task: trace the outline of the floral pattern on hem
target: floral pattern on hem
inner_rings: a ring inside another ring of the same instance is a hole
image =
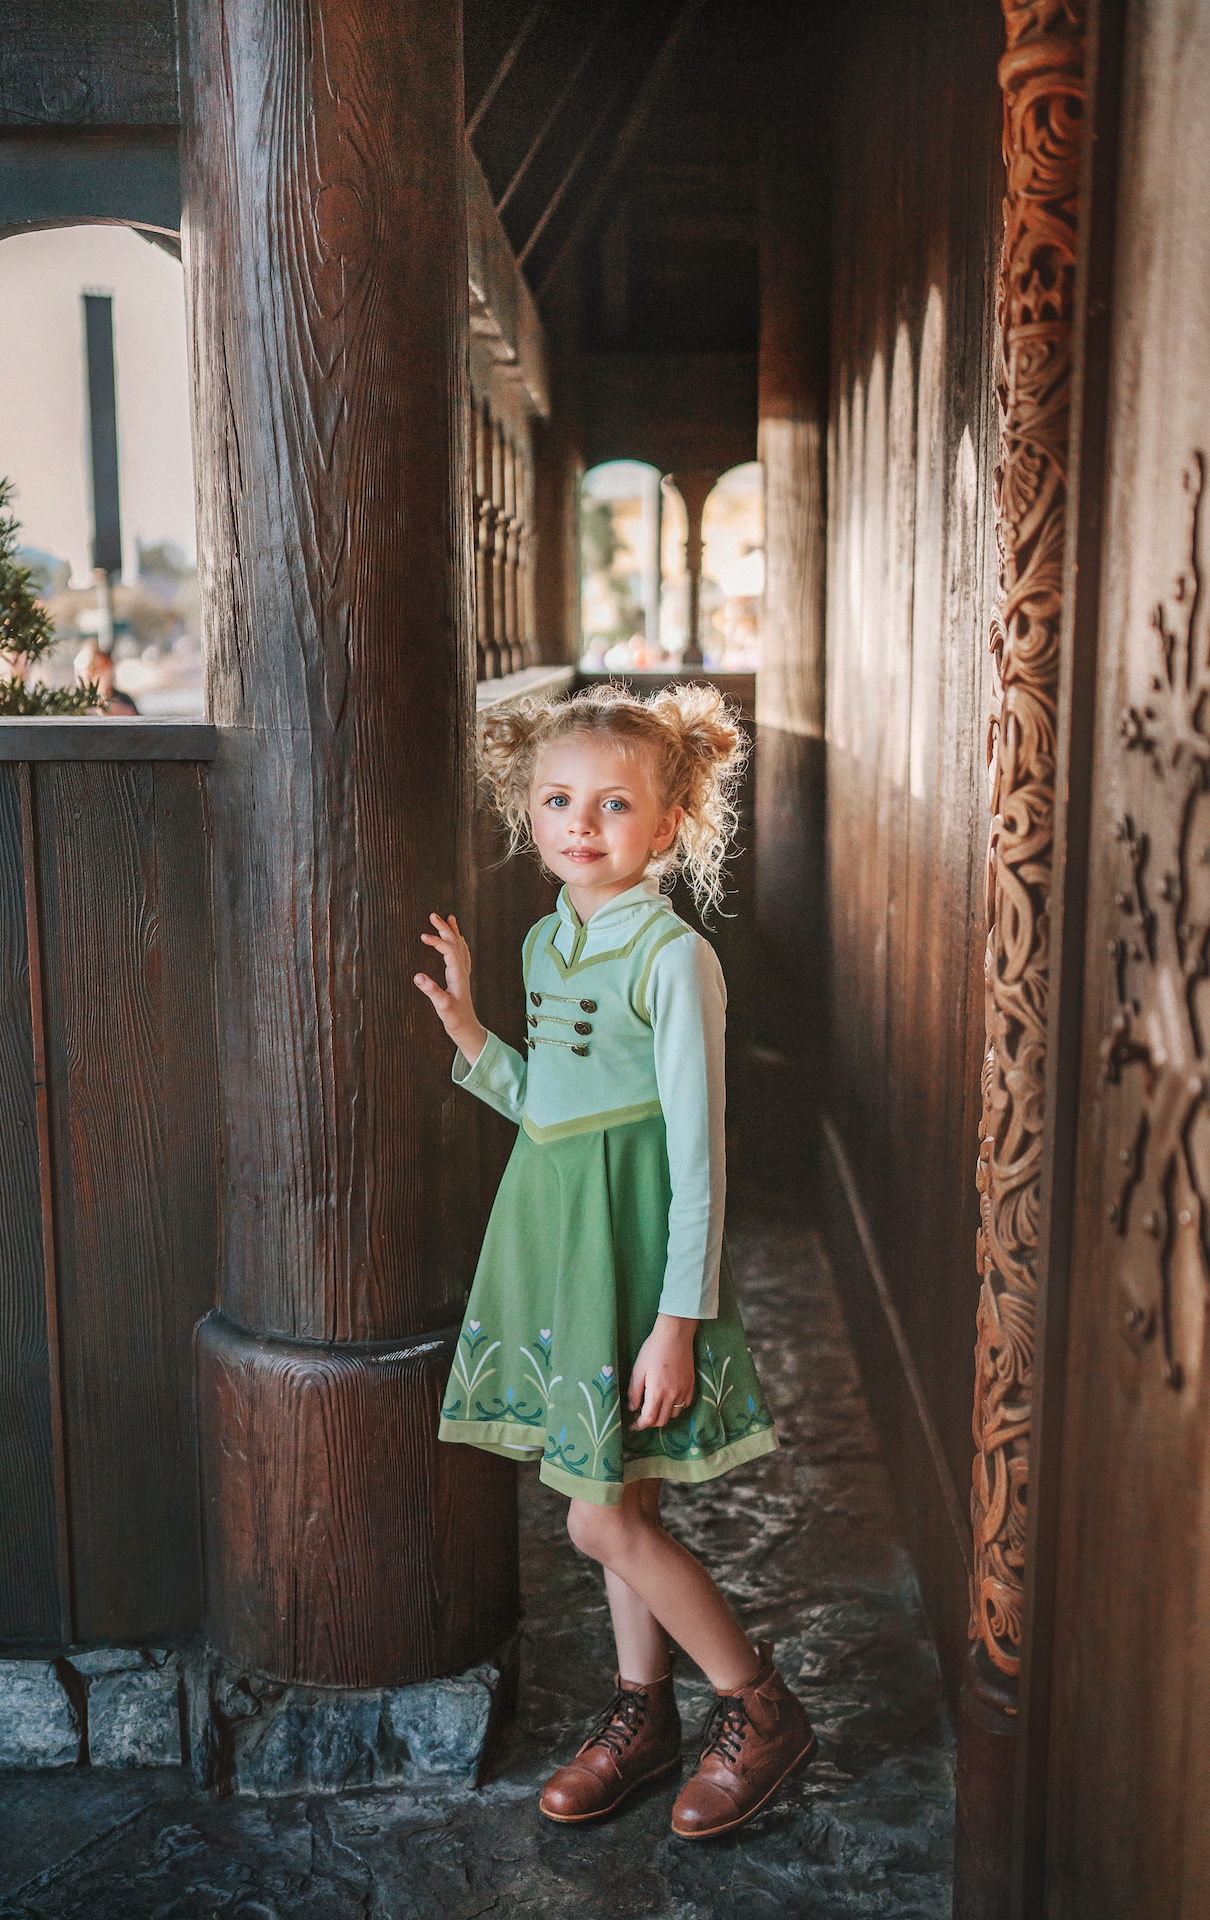
[[[440,1417],[443,1425],[491,1428],[523,1427],[534,1433],[534,1442],[516,1450],[538,1458],[538,1428],[543,1430],[542,1466],[559,1478],[620,1487],[628,1476],[626,1470],[633,1463],[649,1463],[648,1474],[695,1478],[726,1470],[733,1448],[748,1458],[754,1438],[769,1432],[771,1448],[777,1445],[771,1414],[762,1397],[748,1392],[742,1412],[731,1404],[736,1382],[728,1380],[733,1356],[718,1359],[708,1341],[700,1344],[698,1364],[698,1392],[687,1411],[664,1428],[637,1430],[623,1427],[623,1405],[614,1366],[604,1362],[590,1381],[575,1381],[585,1405],[571,1417],[562,1402],[557,1436],[551,1428],[556,1388],[564,1383],[564,1375],[554,1372],[552,1328],[540,1328],[528,1344],[518,1345],[524,1384],[534,1390],[535,1400],[511,1386],[487,1399],[483,1389],[499,1368],[487,1364],[501,1347],[476,1319],[465,1322]],[[474,1444],[473,1433],[445,1436]]]

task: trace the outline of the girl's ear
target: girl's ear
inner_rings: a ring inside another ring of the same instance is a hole
[[[668,809],[658,822],[653,838],[652,851],[658,854],[666,851],[674,842],[685,817],[684,807],[677,806]]]

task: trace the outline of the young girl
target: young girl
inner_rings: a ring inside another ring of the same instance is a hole
[[[661,879],[682,869],[700,903],[717,902],[746,742],[716,691],[702,687],[663,692],[644,702],[609,686],[562,701],[521,701],[485,721],[481,755],[515,851],[530,838],[548,870],[564,882],[556,912],[532,928],[523,946],[526,1058],[483,1028],[471,1002],[471,957],[452,914],[421,938],[444,958],[445,986],[416,975],[456,1047],[454,1080],[521,1126],[492,1212],[442,1410],[441,1438],[540,1463],[540,1477],[570,1498],[568,1531],[577,1548],[602,1564],[619,1658],[614,1696],[575,1759],[548,1780],[539,1805],[552,1821],[579,1822],[611,1813],[636,1787],[679,1766],[681,1731],[671,1678],[670,1640],[686,1649],[718,1692],[696,1772],[676,1798],[671,1826],[683,1838],[704,1838],[742,1826],[817,1749],[808,1716],[772,1664],[770,1643],[751,1644],[704,1567],[661,1526],[661,1480],[704,1481],[778,1446],[739,1317],[723,1232],[725,986],[713,948],[680,920],[661,893]]]

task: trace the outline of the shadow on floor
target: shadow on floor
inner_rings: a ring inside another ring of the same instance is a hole
[[[0,1786],[0,1916],[7,1920],[198,1920],[211,1915],[247,1920],[478,1920],[825,1920],[845,1915],[941,1920],[949,1913],[952,1846],[952,1750],[936,1665],[823,1249],[793,1203],[748,1189],[733,1196],[728,1228],[753,1349],[782,1433],[783,1450],[706,1486],[666,1491],[668,1525],[708,1561],[754,1635],[773,1637],[784,1673],[806,1702],[821,1736],[820,1759],[741,1835],[714,1843],[680,1843],[667,1827],[677,1782],[661,1782],[604,1827],[567,1830],[541,1820],[535,1796],[550,1767],[568,1757],[611,1688],[612,1653],[601,1577],[565,1541],[565,1501],[523,1473],[521,1569],[526,1598],[519,1716],[481,1790],[448,1787],[257,1803],[208,1801],[181,1772],[24,1776]],[[700,1676],[682,1661],[678,1683],[690,1763],[710,1694]]]

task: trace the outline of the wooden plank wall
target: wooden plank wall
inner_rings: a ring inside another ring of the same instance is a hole
[[[984,742],[988,699],[988,616],[995,584],[992,484],[997,428],[990,354],[1002,187],[997,63],[1004,37],[1000,10],[982,0],[915,1],[897,10],[871,4],[855,12],[841,38],[837,89],[828,481],[827,634],[827,907],[831,947],[829,1103],[950,1469],[948,1490],[931,1462],[923,1427],[863,1258],[834,1155],[822,1168],[829,1223],[850,1316],[947,1678],[956,1690],[966,1644],[967,1576],[953,1515],[968,1508],[977,1276],[975,1175],[983,1030],[984,858],[988,824]]]
[[[42,1247],[38,1140],[25,901],[20,767],[0,764],[0,1513],[0,1637],[49,1642],[58,1638],[60,1620],[54,1450]]]
[[[217,1201],[217,1121],[212,962],[202,774],[195,765],[74,762],[0,766],[0,1445],[5,1525],[0,1531],[0,1641],[15,1645],[176,1641],[200,1624],[202,1602],[193,1401],[192,1328],[214,1302]],[[29,978],[31,950],[39,977],[50,1125],[39,1156]],[[51,1295],[57,1308],[58,1344],[48,1341],[41,1192],[53,1217]],[[56,1544],[56,1469],[63,1480],[67,1555]],[[62,1441],[52,1440],[52,1384],[62,1393]],[[27,882],[38,908],[32,929],[25,914]],[[24,834],[19,799],[23,783],[29,798]]]
[[[1210,1179],[1210,1042],[1207,1013],[1210,685],[1210,124],[1210,13],[1183,0],[1113,3],[1099,10],[1103,41],[1124,40],[1116,247],[1108,299],[1111,351],[1090,365],[1085,421],[1106,410],[1106,474],[1085,512],[1104,524],[1095,684],[1075,692],[1095,701],[1095,752],[1089,820],[1084,1006],[1061,1479],[1045,1911],[1056,1920],[1116,1920],[1145,1913],[1186,1920],[1210,1913],[1210,1377],[1207,1361]],[[1076,587],[1083,602],[1099,585],[1082,571]]]

